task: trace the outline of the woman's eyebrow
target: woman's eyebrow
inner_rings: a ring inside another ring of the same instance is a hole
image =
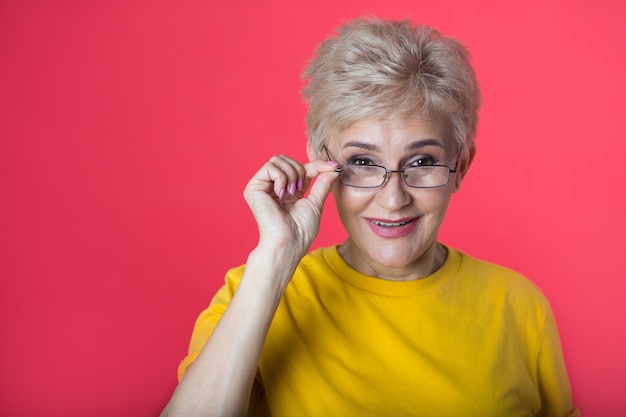
[[[445,149],[444,145],[440,140],[430,138],[412,142],[405,147],[405,152],[413,151],[428,146],[436,146]],[[376,152],[379,151],[379,146],[371,143],[356,141],[350,141],[344,144],[344,148],[353,147],[359,148],[364,150]]]
[[[440,141],[436,139],[423,139],[425,140],[416,141],[411,143],[405,147],[405,151],[413,151],[428,146],[436,146],[441,148],[445,150],[445,148],[444,144]]]
[[[350,141],[345,144],[344,145],[344,149],[350,147],[354,147],[369,151],[373,151],[375,152],[379,150],[377,145],[364,142],[354,141]]]

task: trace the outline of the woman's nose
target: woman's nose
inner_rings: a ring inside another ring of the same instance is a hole
[[[379,204],[384,207],[391,210],[402,208],[411,202],[411,195],[408,191],[408,186],[405,181],[403,172],[387,172],[385,181],[378,191],[376,197]]]

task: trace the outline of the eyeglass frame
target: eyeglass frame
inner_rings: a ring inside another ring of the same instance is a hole
[[[387,181],[389,173],[402,173],[403,180],[407,186],[411,188],[426,189],[440,188],[450,184],[451,173],[458,173],[457,167],[463,147],[461,146],[457,155],[454,168],[453,169],[446,165],[441,165],[437,164],[424,166],[416,166],[410,167],[400,170],[390,170],[381,165],[369,165],[367,166],[381,168],[385,170],[385,173],[383,177],[383,181],[377,186],[359,186],[347,184],[343,181],[341,174],[344,164],[337,168],[334,172],[340,173],[340,179],[341,183],[347,186],[356,188],[373,189],[382,187]],[[403,174],[407,169],[418,168],[423,168],[426,167],[443,167],[448,169],[448,178],[445,184],[434,186],[414,186],[407,183],[407,176]],[[328,150],[325,144],[321,145],[329,159],[327,160],[336,162],[330,155]]]

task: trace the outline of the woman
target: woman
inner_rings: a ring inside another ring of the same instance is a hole
[[[451,195],[459,189],[475,155],[475,136],[480,95],[466,50],[458,43],[427,27],[414,27],[408,22],[389,22],[373,19],[353,21],[338,30],[338,35],[322,43],[305,74],[308,83],[303,93],[310,105],[307,121],[309,163],[302,164],[284,155],[272,157],[248,183],[244,194],[261,231],[258,246],[250,253],[246,265],[227,272],[226,283],[196,322],[189,353],[178,370],[181,380],[163,415],[384,416],[576,416],[555,324],[548,302],[531,282],[510,270],[474,259],[436,241]],[[332,192],[349,237],[341,245],[307,252],[316,234],[327,193]]]

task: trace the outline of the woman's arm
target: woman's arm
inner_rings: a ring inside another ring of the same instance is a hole
[[[549,310],[537,349],[537,372],[539,391],[542,403],[542,409],[540,415],[543,417],[580,417],[580,412],[574,405],[568,376],[562,352],[559,335],[554,316]]]
[[[302,165],[287,157],[279,156],[271,159],[248,183],[244,195],[255,217],[260,233],[259,244],[249,255],[241,281],[228,307],[196,360],[188,369],[161,416],[246,416],[261,352],[270,325],[283,294],[300,260],[306,253],[319,228],[319,221],[325,199],[336,176],[335,167],[321,160]],[[317,178],[306,199],[303,194],[312,178]]]

